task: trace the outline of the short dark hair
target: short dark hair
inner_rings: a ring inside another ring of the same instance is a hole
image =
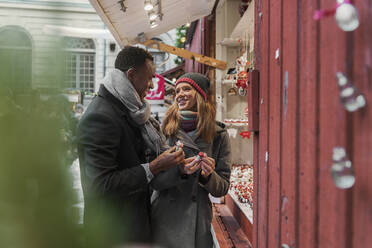
[[[146,61],[146,59],[151,59],[149,60],[153,61],[153,56],[147,51],[139,47],[131,46],[125,46],[119,53],[116,58],[115,63],[115,68],[120,70],[124,72],[130,69],[131,68],[135,68],[135,69],[142,65],[144,65]]]

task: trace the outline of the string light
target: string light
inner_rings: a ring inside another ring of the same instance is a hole
[[[158,26],[159,25],[155,22],[157,21],[150,21],[150,28],[154,28]]]
[[[158,14],[153,11],[149,13],[149,17],[150,21],[154,21],[158,16]]]
[[[160,19],[158,20],[162,21],[163,14],[161,12],[161,0],[145,0],[144,4],[144,8],[147,13],[150,23],[150,28],[154,28],[158,26],[158,24],[155,19]]]
[[[149,11],[153,9],[154,7],[154,6],[151,2],[151,0],[145,0],[144,6],[144,10],[147,11]]]

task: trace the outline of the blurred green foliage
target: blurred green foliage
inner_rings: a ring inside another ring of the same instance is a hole
[[[77,121],[73,118],[71,105],[61,93],[59,86],[63,76],[63,60],[59,55],[63,52],[51,49],[43,53],[48,55],[47,60],[52,62],[46,64],[39,78],[43,82],[31,80],[32,76],[21,79],[31,81],[22,83],[23,87],[12,87],[12,76],[22,73],[23,66],[30,66],[31,60],[15,68],[9,65],[9,55],[16,56],[9,52],[0,54],[0,82],[0,247],[5,248],[63,248],[85,247],[87,239],[91,241],[88,247],[102,247],[95,244],[95,233],[83,233],[83,228],[77,222],[78,217],[73,205],[77,200],[77,196],[73,190],[69,168],[72,162],[77,156],[74,138]],[[16,61],[22,61],[24,54],[18,53]],[[48,88],[38,89],[33,85],[47,85]],[[13,73],[9,73],[9,68],[13,69]]]
[[[175,46],[179,48],[183,48],[185,47],[186,37],[187,29],[186,25],[179,26],[181,27],[176,28],[176,39]],[[182,58],[178,56],[178,57],[174,59],[174,62],[178,65],[182,64]]]

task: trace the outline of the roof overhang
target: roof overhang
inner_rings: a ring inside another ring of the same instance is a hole
[[[121,10],[120,0],[89,0],[120,46],[122,47],[128,44],[134,44],[138,35],[143,32],[146,38],[149,39],[189,22],[196,20],[211,13],[215,0],[159,0],[161,3],[162,20],[158,22],[158,26],[154,28],[150,28],[150,22],[147,13],[144,9],[144,0],[125,0],[125,5],[127,8],[125,12]]]

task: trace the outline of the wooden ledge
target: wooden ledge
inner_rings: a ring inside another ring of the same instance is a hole
[[[219,247],[224,248],[236,247],[237,248],[250,248],[252,247],[247,237],[232,214],[227,206],[223,204],[214,204],[213,210],[214,212],[214,216],[212,221],[212,225],[218,242],[219,243]]]

